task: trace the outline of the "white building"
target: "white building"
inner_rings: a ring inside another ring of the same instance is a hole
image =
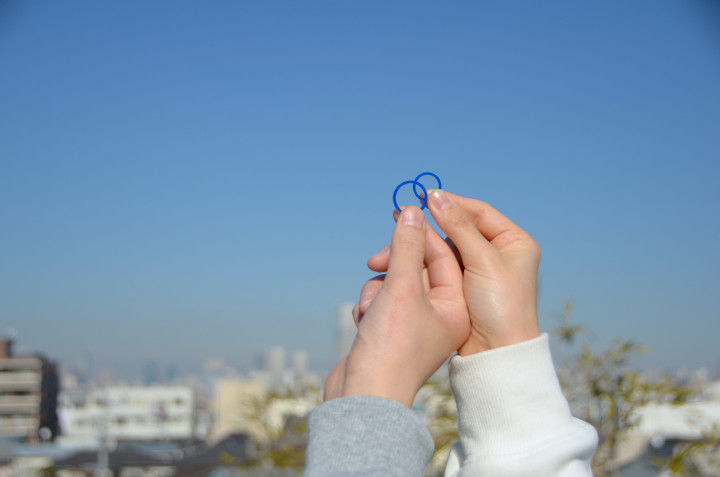
[[[720,427],[720,401],[701,401],[681,404],[682,405],[660,404],[655,403],[646,405],[637,411],[638,424],[632,429],[633,433],[646,436],[649,440],[657,445],[666,440],[686,440],[690,441],[701,440],[710,435],[714,428]]]
[[[61,399],[58,409],[62,434],[59,440],[60,445],[94,447],[103,437],[111,442],[124,441],[177,441],[193,439],[198,415],[195,394],[190,386],[114,386],[90,389],[81,402],[72,402],[68,399]]]
[[[621,437],[622,441],[616,459],[619,468],[638,459],[651,446],[658,448],[662,446],[667,442],[679,441],[683,442],[702,441],[710,437],[714,429],[720,428],[720,401],[713,391],[720,388],[720,381],[708,386],[708,399],[704,400],[673,405],[668,403],[649,403],[636,410],[633,417],[635,424],[628,432]]]

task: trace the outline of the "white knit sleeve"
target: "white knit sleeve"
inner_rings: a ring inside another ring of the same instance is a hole
[[[550,353],[547,334],[533,340],[464,357],[456,356],[450,362],[451,383],[458,407],[460,442],[449,458],[445,476],[513,477],[554,476],[561,477],[592,476],[591,463],[597,444],[597,433],[592,426],[572,416],[567,401],[561,391]]]

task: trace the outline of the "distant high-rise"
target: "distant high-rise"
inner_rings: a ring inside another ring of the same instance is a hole
[[[156,384],[160,381],[160,374],[159,367],[158,363],[152,360],[148,360],[150,361],[146,361],[143,367],[143,380],[145,385],[149,385]]]
[[[71,367],[71,371],[76,377],[79,385],[84,387],[90,385],[94,378],[94,373],[91,356],[87,354],[77,358]]]
[[[354,303],[348,302],[344,302],[337,306],[337,319],[336,323],[337,327],[337,359],[340,359],[349,353],[355,338],[357,330],[352,314]]]
[[[269,350],[266,355],[266,370],[269,376],[269,383],[271,387],[279,387],[284,384],[285,364],[285,350],[281,347],[274,347]]]
[[[177,365],[173,364],[168,364],[165,368],[164,379],[165,383],[170,384],[176,381],[180,375],[179,369],[178,369]]]
[[[308,355],[307,351],[303,350],[298,350],[294,352],[293,359],[293,377],[296,383],[304,383],[307,374],[308,362]]]

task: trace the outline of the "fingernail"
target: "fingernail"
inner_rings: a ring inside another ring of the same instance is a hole
[[[440,190],[436,190],[431,193],[432,198],[431,203],[438,209],[446,209],[450,207],[451,203],[448,197]]]
[[[404,210],[400,217],[401,217],[401,222],[403,225],[407,225],[418,228],[421,228],[424,220],[424,216],[421,210],[415,207],[411,207]]]

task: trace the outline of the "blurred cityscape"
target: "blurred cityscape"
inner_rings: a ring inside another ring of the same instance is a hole
[[[15,352],[14,338],[0,338],[0,476],[42,475],[71,476],[122,476],[275,475],[279,463],[283,474],[295,475],[302,472],[307,437],[304,422],[311,409],[321,402],[324,377],[308,369],[309,355],[307,350],[288,351],[279,346],[268,349],[253,371],[242,374],[221,360],[213,359],[204,362],[202,374],[182,375],[172,366],[162,372],[157,364],[147,363],[140,383],[119,382],[93,370],[89,360],[64,368],[41,352]],[[336,343],[338,356],[344,356],[351,347],[355,333],[350,304],[340,304],[337,310]],[[283,462],[280,455],[296,456],[297,462]],[[291,425],[299,429],[294,437],[287,439]]]
[[[242,375],[221,360],[206,361],[202,375],[183,376],[171,367],[162,376],[157,366],[147,366],[143,383],[112,382],[95,376],[88,363],[64,369],[40,351],[15,353],[13,338],[0,338],[0,476],[120,476],[125,477],[302,475],[307,437],[307,415],[322,399],[323,377],[308,369],[309,351],[297,350],[291,353],[280,347],[268,349],[257,370]],[[672,379],[692,392],[682,403],[668,403],[661,396],[633,410],[634,424],[623,435],[622,445],[613,457],[614,475],[637,477],[662,475],[656,459],[670,457],[678,446],[714,438],[720,425],[720,382],[703,369],[684,372]],[[455,411],[445,369],[441,369],[420,392],[413,409],[428,424],[438,449],[427,475],[440,475],[456,431],[455,421],[445,419]],[[345,356],[353,343],[355,328],[351,314],[352,304],[344,303],[337,307],[336,335],[337,357]],[[712,454],[693,464],[699,475],[716,475]],[[589,407],[587,398],[569,396],[572,405]]]

